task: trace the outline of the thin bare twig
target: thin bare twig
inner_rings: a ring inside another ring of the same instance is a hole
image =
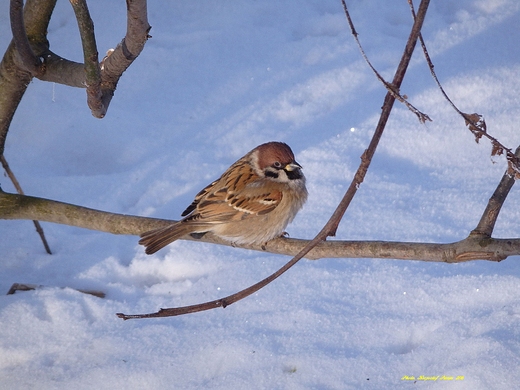
[[[465,123],[468,128],[473,134],[477,143],[483,137],[487,138],[492,143],[492,156],[505,154],[508,165],[508,175],[518,179],[520,178],[520,157],[512,151],[512,149],[508,148],[487,132],[487,127],[482,115],[476,113],[468,114],[461,111],[454,103],[445,91],[438,78],[434,69],[434,65],[429,54],[421,33],[419,38],[424,55],[432,76],[443,96],[457,113],[465,120]],[[411,10],[412,16],[415,20],[416,15],[412,0],[408,0],[409,5]]]
[[[302,250],[280,269],[261,281],[241,291],[223,298],[199,304],[174,308],[162,309],[154,313],[130,315],[122,313],[117,313],[118,318],[126,319],[136,319],[174,316],[208,310],[219,307],[225,307],[250,295],[264,287],[286,272],[321,242],[325,241],[328,236],[335,235],[336,229],[358,188],[363,181],[382,134],[396,97],[389,91],[386,96],[381,117],[368,149],[364,152],[360,166],[349,188],[328,222],[314,238],[304,246]],[[421,1],[420,13],[421,17],[415,21],[402,58],[393,81],[394,85],[399,88],[403,80],[428,7],[429,0]]]
[[[4,155],[0,155],[0,159],[3,167],[8,176],[11,180],[13,184],[17,191],[21,195],[25,195],[19,183],[11,169]],[[42,241],[43,245],[45,249],[48,254],[52,254],[49,246],[47,241],[42,227],[38,220],[33,220],[34,226]]]
[[[46,288],[46,286],[32,284],[18,283],[14,283],[8,291],[6,295],[11,295],[17,292],[22,291],[31,291]],[[100,298],[105,298],[106,294],[104,292],[97,290],[73,289],[79,292],[90,295]],[[66,288],[65,286],[60,288]]]
[[[276,279],[288,270],[304,257],[309,251],[326,238],[326,232],[323,228],[322,231],[312,240],[295,256],[287,263],[275,272],[259,282],[247,288],[223,298],[199,304],[181,307],[161,309],[157,312],[153,313],[129,315],[122,313],[116,313],[117,316],[125,320],[132,319],[152,318],[161,317],[168,317],[181,315],[208,310],[220,307],[224,308],[258,291]]]
[[[416,115],[421,123],[425,123],[427,121],[431,121],[431,118],[426,114],[422,112],[415,107],[410,103],[401,95],[399,91],[400,85],[398,86],[392,83],[387,82],[374,67],[371,63],[362,46],[359,40],[358,35],[351,18],[345,0],[342,0],[344,11],[352,33],[357,43],[359,49],[365,61],[381,83],[384,85],[387,90],[393,97],[393,98],[406,105],[407,108]]]

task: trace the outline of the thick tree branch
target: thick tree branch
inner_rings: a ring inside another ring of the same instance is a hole
[[[0,159],[2,166],[19,194],[24,196],[24,193],[16,177],[10,168],[8,163],[4,156],[0,154]],[[33,223],[37,232],[38,233],[46,251],[48,254],[52,254],[41,225],[38,220],[33,220]]]
[[[28,0],[24,8],[22,0],[11,0],[10,18],[11,24],[11,29],[13,34],[12,49],[16,51],[14,65],[24,71],[30,73],[32,77],[36,77],[45,80],[46,76],[49,72],[49,65],[48,61],[49,57],[56,57],[53,53],[49,51],[49,43],[47,39],[47,32],[50,19],[55,7],[56,0]],[[61,70],[65,69],[62,65]],[[68,60],[60,59],[67,62]]]
[[[13,40],[6,51],[0,65],[0,156],[4,153],[5,142],[11,121],[18,106],[32,78],[31,73],[27,71],[21,60]],[[28,40],[31,46],[32,51],[36,57],[41,57],[41,53],[48,51],[47,30],[49,21],[55,6],[56,0],[28,0],[24,9],[24,22],[26,33],[26,37],[21,40]],[[19,31],[20,25],[19,21],[14,23],[18,23],[17,30],[17,34],[22,33]],[[19,17],[17,9],[15,17]]]
[[[140,54],[149,36],[150,26],[147,19],[147,0],[127,0],[127,32],[121,43],[114,50],[110,50],[100,65],[98,61],[98,52],[94,34],[94,26],[89,14],[85,0],[70,0],[75,12],[83,44],[87,93],[87,102],[94,116],[100,118],[104,117],[116,89],[118,81],[124,72]]]
[[[116,234],[121,234],[138,235],[148,230],[161,226],[172,223],[172,221],[161,220],[110,213],[71,204],[29,196],[6,193],[0,190],[0,219],[13,219],[36,220],[57,223]]]
[[[16,50],[12,42],[6,52],[0,64],[0,155],[4,155],[5,144],[9,128],[17,108],[29,84],[32,77],[27,71],[23,70],[15,65]]]
[[[98,58],[98,51],[95,40],[93,23],[89,15],[85,0],[70,0],[76,14],[84,51],[84,65],[63,58],[49,50],[49,44],[47,40],[47,28],[56,0],[28,0],[22,14],[23,0],[11,0],[11,23],[13,34],[13,43],[5,54],[0,71],[0,87],[7,82],[12,84],[0,89],[0,149],[2,155],[8,127],[23,93],[31,78],[36,77],[44,81],[49,81],[76,87],[87,88],[87,101],[94,117],[102,118],[106,113],[119,80],[123,73],[141,53],[149,36],[150,26],[147,19],[147,0],[127,0],[127,32],[121,43],[113,50],[108,51],[113,55],[105,57],[100,65]],[[15,88],[17,93],[7,96],[10,90]],[[7,105],[3,102],[5,96],[5,102],[13,102]],[[1,111],[7,111],[5,116]]]
[[[100,118],[104,117],[106,113],[106,108],[102,103],[101,80],[101,71],[98,57],[98,53],[94,30],[94,24],[92,20],[85,0],[69,0],[72,6],[76,16],[82,43],[84,58],[84,65],[87,93],[87,103],[94,116]]]
[[[489,200],[488,204],[476,228],[472,232],[471,234],[491,237],[494,227],[503,204],[509,193],[515,183],[515,177],[513,176],[507,170],[504,174],[501,180],[493,194]],[[515,157],[520,158],[520,145],[515,152]]]
[[[149,33],[151,27],[148,22],[147,17],[147,4],[146,0],[127,0],[127,30],[126,35],[121,42],[114,50],[110,50],[102,61],[101,65],[102,77],[102,81],[101,85],[102,91],[102,101],[104,106],[108,107],[113,96],[119,80],[123,73],[141,53],[147,40],[150,38]]]
[[[421,243],[374,241],[328,241],[319,243],[304,257],[315,260],[322,258],[381,258],[454,263],[480,259],[484,260],[499,261],[514,255],[520,255],[520,239],[497,239],[470,235],[470,237],[454,243]],[[116,234],[135,235],[137,236],[146,231],[171,224],[175,221],[111,213],[41,198],[7,193],[0,190],[0,219],[11,220],[36,220],[57,223]],[[269,241],[265,246],[233,246],[264,252],[294,256],[304,249],[310,242],[309,240],[282,238]],[[202,242],[231,246],[229,242],[220,239],[208,233],[198,240],[188,236],[184,239]]]
[[[69,86],[79,88],[86,88],[85,70],[84,64],[76,62],[63,58],[49,50],[44,53],[46,72],[39,77],[40,80]]]
[[[28,36],[27,35],[25,27],[23,11],[23,0],[11,0],[10,5],[10,12],[11,30],[13,35],[13,39],[24,70],[36,77],[44,73],[44,66],[39,57],[35,55],[30,45]]]

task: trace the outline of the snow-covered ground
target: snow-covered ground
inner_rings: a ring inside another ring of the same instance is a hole
[[[0,221],[0,292],[5,293],[14,282],[41,284],[47,288],[0,297],[0,389],[194,389],[387,389],[403,387],[477,389],[514,389],[520,382],[520,271],[518,256],[498,263],[435,264],[413,261],[365,259],[304,260],[265,289],[227,308],[173,318],[121,321],[114,313],[143,313],[215,299],[232,293],[266,277],[289,258],[194,242],[176,242],[155,255],[146,257],[136,237],[111,235],[67,226],[42,223],[54,255],[46,255],[30,221]],[[242,155],[261,142],[278,139],[291,145],[308,179],[310,199],[288,230],[292,237],[311,238],[326,221],[348,185],[374,129],[385,92],[361,58],[338,0],[203,1],[149,2],[151,36],[141,56],[122,77],[105,120],[94,119],[86,106],[85,91],[35,80],[31,84],[12,123],[5,155],[27,194],[119,213],[177,219],[196,193]],[[464,238],[473,228],[506,167],[503,157],[491,158],[489,142],[476,143],[464,123],[441,97],[418,50],[401,90],[434,121],[423,125],[404,106],[396,105],[370,171],[339,228],[337,239],[368,239],[450,242]],[[462,111],[484,114],[489,131],[512,149],[520,143],[518,124],[520,116],[520,3],[516,0],[433,0],[423,31],[441,82]],[[399,60],[412,23],[407,1],[349,0],[348,5],[365,49],[377,69],[390,80]],[[125,1],[90,2],[101,54],[121,40],[125,27]],[[69,2],[60,1],[48,30],[52,49],[61,55],[81,62],[80,38]],[[514,187],[500,215],[495,232],[496,237],[520,237],[520,193]],[[10,39],[7,2],[0,3],[0,52],[4,51]],[[78,292],[80,288],[105,290],[105,300]],[[5,176],[0,182],[4,191],[15,192]]]

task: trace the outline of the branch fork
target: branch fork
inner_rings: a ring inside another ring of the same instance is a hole
[[[98,57],[98,52],[94,32],[94,24],[90,16],[86,0],[70,0],[78,23],[83,49],[84,63],[80,64],[65,59],[50,51],[48,41],[38,42],[32,45],[26,31],[23,9],[23,0],[11,0],[10,11],[11,24],[13,39],[19,60],[19,66],[33,77],[76,87],[82,87],[87,89],[87,103],[93,115],[98,118],[103,118],[106,114],[118,82],[123,73],[141,53],[149,36],[150,26],[147,21],[146,0],[127,0],[127,30],[126,35],[113,51],[113,56],[106,56],[100,64]]]

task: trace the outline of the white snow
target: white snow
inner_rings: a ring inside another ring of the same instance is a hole
[[[517,256],[498,263],[479,261],[457,264],[371,259],[340,259],[304,260],[263,290],[229,307],[180,317],[122,321],[114,313],[144,313],[216,299],[253,284],[288,261],[288,257],[185,241],[176,242],[153,256],[146,256],[134,237],[113,235],[66,226],[42,223],[54,255],[46,255],[30,221],[0,221],[0,294],[16,282],[43,285],[43,289],[0,296],[0,389],[356,389],[360,388],[387,389],[416,386],[439,389],[514,389],[520,381],[520,273]],[[257,144],[274,139],[290,143],[305,171],[310,194],[308,203],[287,230],[292,237],[311,238],[320,230],[347,188],[373,132],[385,92],[361,58],[338,0],[149,2],[150,41],[121,80],[105,119],[93,119],[86,105],[85,91],[33,80],[11,125],[5,155],[27,194],[114,212],[177,219],[199,190]],[[474,228],[506,165],[503,157],[490,157],[491,146],[484,138],[478,145],[462,121],[443,99],[417,49],[401,90],[413,104],[434,120],[423,125],[403,105],[396,105],[368,174],[338,230],[337,239],[451,242],[462,239]],[[483,114],[489,131],[513,150],[519,144],[520,90],[520,3],[515,0],[432,0],[423,33],[442,84],[462,111]],[[407,1],[349,0],[348,5],[365,51],[382,75],[390,80],[399,60],[412,23]],[[89,2],[101,55],[121,40],[126,25],[125,2]],[[50,48],[61,55],[81,62],[79,36],[70,3],[59,1],[49,29]],[[495,237],[520,237],[520,195],[514,186],[497,222]],[[8,2],[0,3],[0,51],[4,51],[10,40]],[[81,293],[75,289],[98,289],[107,293],[105,300]],[[15,192],[7,177],[0,180],[4,191]]]

